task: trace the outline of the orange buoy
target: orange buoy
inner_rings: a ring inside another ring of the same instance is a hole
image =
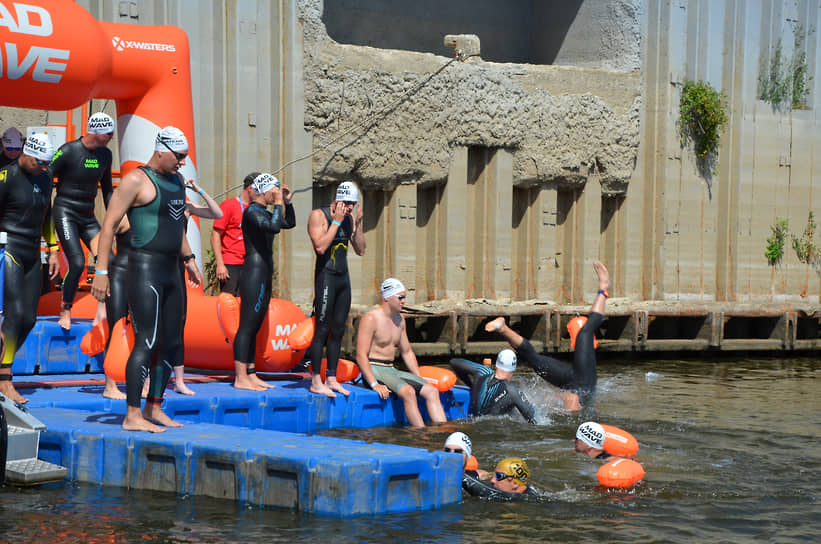
[[[572,349],[575,349],[576,336],[580,330],[584,325],[587,321],[588,318],[585,316],[576,316],[569,321],[567,325],[567,329],[570,335],[571,345]],[[597,349],[598,345],[598,341],[594,335],[593,340],[594,349]]]
[[[294,349],[305,349],[309,347],[313,339],[315,319],[312,317],[304,320],[295,327],[288,337],[288,344]]]
[[[600,484],[607,487],[617,487],[624,488],[629,487],[640,481],[645,476],[645,471],[639,463],[631,459],[623,458],[618,458],[607,463],[601,467],[597,472],[597,478]]]
[[[125,381],[125,374],[126,364],[134,343],[134,334],[130,324],[126,324],[126,318],[124,317],[117,321],[114,325],[111,331],[111,340],[104,361],[104,370],[106,375],[116,381],[120,382]]]
[[[613,426],[601,424],[605,431],[605,439],[603,449],[607,452],[613,455],[624,456],[633,456],[639,449],[639,445],[636,439],[628,432]]]
[[[457,379],[455,374],[452,370],[431,366],[419,366],[419,374],[429,383],[435,387],[439,392],[448,392],[455,384]]]
[[[81,341],[81,350],[85,355],[94,356],[105,350],[106,341],[109,333],[107,320],[102,320],[89,330],[83,337]]]
[[[471,455],[467,462],[465,466],[465,470],[478,470],[478,461],[475,456]]]
[[[338,382],[342,383],[354,380],[359,376],[359,369],[357,364],[349,360],[340,358],[338,362],[336,377]],[[327,359],[323,357],[320,373],[321,379],[326,380],[326,375]]]

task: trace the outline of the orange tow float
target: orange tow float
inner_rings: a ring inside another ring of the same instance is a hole
[[[597,479],[601,485],[612,488],[627,488],[639,482],[645,475],[645,471],[640,463],[632,459],[626,458],[637,453],[639,449],[639,444],[633,435],[622,429],[609,425],[601,424],[605,432],[604,451],[620,457],[610,461],[601,467],[597,472]]]

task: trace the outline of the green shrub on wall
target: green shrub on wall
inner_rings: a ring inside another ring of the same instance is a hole
[[[792,109],[800,109],[806,107],[806,102],[810,89],[809,85],[813,78],[809,75],[804,44],[804,31],[799,27],[796,31],[794,54],[789,60],[784,55],[780,38],[770,52],[769,64],[762,56],[759,70],[758,87],[758,98],[768,102],[775,108],[786,106]]]
[[[678,125],[682,146],[693,143],[696,155],[700,162],[704,163],[708,162],[717,155],[719,149],[720,135],[722,129],[728,120],[726,95],[716,90],[708,82],[688,80],[684,82],[681,94]]]
[[[771,226],[771,231],[772,235],[767,239],[767,243],[765,251],[765,256],[770,266],[777,266],[781,261],[783,257],[784,247],[785,242],[789,233],[789,221],[786,219],[780,219],[776,218],[775,224]]]

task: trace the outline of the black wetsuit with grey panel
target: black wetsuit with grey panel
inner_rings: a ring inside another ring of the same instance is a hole
[[[339,226],[328,250],[316,256],[314,312],[315,322],[315,331],[309,353],[311,358],[312,374],[319,374],[321,369],[322,351],[327,342],[326,356],[327,360],[326,376],[335,376],[348,314],[351,306],[351,288],[347,260],[347,251],[353,231],[353,217],[346,215]],[[323,207],[322,211],[330,228],[333,220],[330,211],[330,207]]]
[[[113,192],[111,171],[112,153],[106,146],[91,150],[82,143],[81,138],[61,145],[55,153],[49,168],[50,172],[58,181],[52,214],[58,237],[68,263],[68,269],[63,281],[62,299],[65,304],[71,304],[74,300],[85,262],[81,241],[89,248],[91,240],[100,232],[100,226],[94,214],[95,202],[99,183],[106,208]]]
[[[140,169],[146,174],[156,189],[156,197],[146,205],[132,207],[127,211],[131,229],[131,250],[128,257],[127,286],[128,303],[135,336],[134,347],[126,365],[127,406],[139,407],[142,385],[151,368],[151,382],[147,401],[159,405],[170,377],[175,359],[181,350],[184,305],[183,284],[179,269],[179,262],[185,218],[185,192],[181,177],[177,174],[165,175],[143,165]],[[151,367],[152,357],[159,350],[156,364]]]
[[[495,375],[495,371],[489,367],[464,359],[459,358],[450,360],[450,364],[459,378],[471,389],[471,413],[476,416],[489,415],[505,415],[516,409],[529,423],[536,423],[535,414],[535,409],[520,389],[509,381],[498,379]]]
[[[47,172],[32,175],[28,173],[16,161],[0,169],[0,232],[7,232],[7,242],[5,248],[5,265],[3,291],[3,304],[4,316],[2,328],[6,349],[2,363],[2,367],[10,367],[17,349],[22,345],[35,323],[41,284],[40,238],[42,234],[47,234],[47,241],[53,241],[53,234],[50,211],[52,181]]]
[[[289,229],[295,226],[295,213],[291,203],[286,204],[284,215],[281,206],[276,205],[271,213],[264,206],[254,201],[244,211],[241,224],[245,249],[245,255],[240,283],[240,291],[241,301],[239,326],[235,338],[233,348],[235,360],[247,364],[254,363],[256,336],[268,311],[272,288],[273,260],[273,238],[282,229]]]

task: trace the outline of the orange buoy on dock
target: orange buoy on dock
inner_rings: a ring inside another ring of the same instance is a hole
[[[455,384],[457,379],[455,373],[450,370],[434,366],[419,366],[419,374],[429,383],[435,387],[439,392],[448,392]]]

